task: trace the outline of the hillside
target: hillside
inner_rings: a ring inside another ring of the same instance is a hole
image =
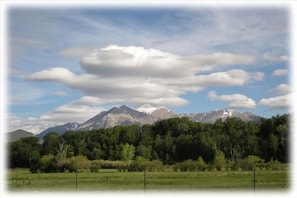
[[[7,137],[7,141],[9,142],[13,142],[25,137],[32,137],[36,136],[32,133],[21,129],[18,129],[18,130],[6,133]]]

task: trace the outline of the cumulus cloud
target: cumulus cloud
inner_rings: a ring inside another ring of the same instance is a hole
[[[279,85],[273,89],[270,90],[271,93],[278,94],[285,94],[290,92],[290,86],[286,84],[283,83]]]
[[[196,54],[189,56],[182,56],[165,52],[155,49],[146,49],[142,47],[129,46],[127,47],[113,45],[100,49],[96,50],[89,55],[81,59],[80,64],[85,73],[78,76],[66,68],[60,67],[52,68],[31,74],[26,78],[35,81],[50,81],[59,82],[70,88],[82,91],[86,97],[94,97],[99,99],[100,104],[109,103],[131,103],[136,105],[140,105],[148,103],[154,105],[179,106],[187,104],[187,100],[181,97],[184,94],[191,92],[196,92],[201,90],[208,86],[242,86],[254,80],[261,80],[265,74],[259,72],[254,73],[250,73],[240,69],[233,69],[221,72],[210,72],[218,68],[231,67],[234,65],[253,64],[255,60],[254,56],[244,55],[240,55],[228,53]],[[209,74],[200,75],[201,71]],[[91,100],[86,98],[83,100]]]
[[[192,75],[204,71],[208,71],[220,66],[227,66],[239,64],[253,64],[255,61],[255,57],[248,55],[239,55],[228,53],[219,53],[200,55],[200,54],[188,56],[181,56],[165,52],[155,49],[146,49],[142,47],[129,46],[127,47],[112,45],[101,49],[96,50],[89,55],[81,59],[80,64],[86,73],[95,74],[101,76],[113,76],[117,75],[136,76],[150,76],[167,78],[168,77],[179,77],[187,75]]]
[[[276,69],[278,70],[274,70],[272,74],[272,76],[284,76],[288,74],[288,70],[286,69]]]
[[[267,107],[272,110],[277,109],[286,109],[290,107],[291,101],[291,94],[285,94],[287,95],[283,95],[274,97],[266,98],[262,98],[259,103],[259,104]]]
[[[263,59],[267,61],[278,62],[285,62],[289,61],[289,57],[285,55],[283,55],[279,56],[267,53],[263,55]]]
[[[209,91],[208,94],[208,98],[214,101],[215,100],[220,100],[228,103],[228,107],[233,108],[255,108],[256,106],[256,102],[252,99],[247,97],[247,96],[240,94],[222,95],[216,95],[218,94],[214,91]]]

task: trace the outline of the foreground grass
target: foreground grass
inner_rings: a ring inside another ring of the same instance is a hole
[[[211,190],[239,190],[254,191],[254,171],[217,171],[195,172],[145,172],[119,172],[116,170],[101,170],[97,173],[40,173],[32,174],[26,169],[15,169],[7,172],[7,185],[9,191],[79,191],[130,190],[148,191],[153,190]],[[289,176],[287,170],[277,171],[260,171],[256,171],[256,190],[287,190],[289,185]]]

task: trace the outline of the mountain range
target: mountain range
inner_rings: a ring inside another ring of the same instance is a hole
[[[41,139],[49,132],[55,132],[59,134],[63,134],[67,131],[82,131],[103,128],[108,128],[116,126],[126,126],[136,124],[138,125],[151,124],[161,120],[177,117],[187,117],[192,120],[198,122],[209,123],[213,123],[219,119],[225,120],[230,117],[235,117],[247,122],[250,121],[259,121],[261,117],[256,115],[249,112],[239,112],[232,110],[225,109],[221,110],[214,110],[209,112],[201,113],[178,114],[164,107],[158,108],[153,107],[149,105],[143,106],[136,110],[132,109],[125,105],[123,105],[118,107],[114,107],[107,111],[103,111],[81,124],[74,122],[64,124],[49,128],[39,133],[37,136]],[[15,133],[18,131],[14,131]]]
[[[48,133],[53,131],[59,134],[62,134],[66,132],[66,131],[70,131],[76,129],[79,125],[79,124],[75,122],[70,122],[72,123],[68,123],[61,125],[60,125],[53,127],[48,128],[37,135],[40,139],[44,139],[42,138]]]

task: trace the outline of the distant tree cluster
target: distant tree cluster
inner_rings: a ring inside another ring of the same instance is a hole
[[[290,116],[286,114],[280,116],[278,115],[268,119],[263,119],[259,122],[247,122],[234,118],[228,118],[226,121],[218,120],[213,124],[200,123],[192,121],[185,117],[181,118],[173,118],[160,121],[152,125],[136,126],[138,125],[126,126],[117,126],[113,128],[92,130],[88,131],[69,131],[62,135],[52,132],[48,133],[44,138],[43,144],[39,144],[39,139],[36,137],[23,138],[8,145],[9,151],[8,157],[9,167],[28,167],[32,172],[41,171],[45,172],[70,171],[76,171],[80,169],[88,169],[92,171],[98,171],[99,168],[117,168],[121,170],[143,170],[144,168],[157,169],[162,165],[172,165],[177,170],[204,170],[210,168],[220,170],[225,168],[234,169],[252,169],[258,163],[270,163],[271,165],[281,163],[288,163],[289,133],[290,125],[289,127]]]

